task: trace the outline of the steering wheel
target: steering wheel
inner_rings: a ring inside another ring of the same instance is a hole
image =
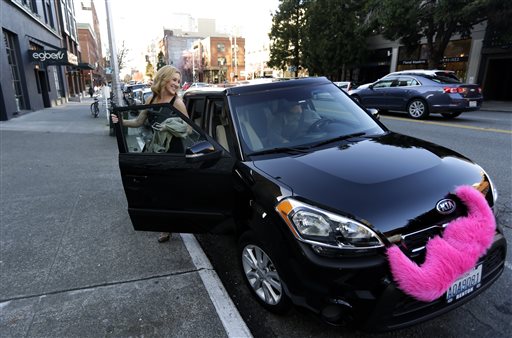
[[[321,118],[313,123],[308,129],[308,132],[320,132],[326,126],[332,123],[333,122],[331,119],[327,118]]]

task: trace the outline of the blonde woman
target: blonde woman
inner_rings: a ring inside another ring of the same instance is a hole
[[[149,99],[149,104],[171,103],[175,108],[188,117],[185,105],[181,98],[178,95],[178,91],[180,87],[181,79],[181,74],[178,69],[170,65],[166,65],[158,70],[155,76],[151,89],[153,94]],[[135,128],[141,127],[148,118],[148,114],[145,110],[140,112],[140,113],[136,119],[123,121],[123,126]],[[169,240],[171,235],[170,233],[161,233],[158,239],[159,242],[165,242]],[[111,114],[112,123],[118,123],[119,119],[115,114]],[[147,121],[152,125],[154,121]]]
[[[180,87],[181,79],[181,74],[178,69],[170,65],[166,65],[158,70],[155,76],[153,84],[151,87],[153,94],[149,99],[149,104],[172,103],[175,108],[188,117],[188,114],[184,103],[177,94]],[[146,111],[142,111],[136,119],[123,121],[123,126],[130,127],[141,127],[147,119],[148,116]],[[118,123],[118,117],[111,113],[112,123]]]

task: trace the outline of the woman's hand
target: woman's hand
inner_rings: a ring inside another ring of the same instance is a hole
[[[111,114],[111,119],[114,124],[118,123],[119,121],[119,117],[118,119],[117,115],[113,114]]]

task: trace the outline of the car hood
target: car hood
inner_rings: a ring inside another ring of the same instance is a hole
[[[481,182],[483,173],[480,167],[461,155],[437,145],[395,133],[389,133],[383,136],[355,140],[333,147],[302,155],[284,157],[255,161],[254,166],[288,187],[296,197],[314,205],[356,218],[370,225],[380,232],[385,233],[407,226],[425,214],[431,213],[438,201],[444,198],[460,185],[472,185]]]

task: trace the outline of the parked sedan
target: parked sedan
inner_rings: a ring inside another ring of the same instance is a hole
[[[446,118],[455,118],[465,111],[472,111],[480,109],[483,100],[481,89],[478,85],[461,83],[455,76],[446,76],[434,72],[428,73],[420,73],[399,72],[389,75],[366,87],[360,87],[349,92],[352,98],[366,107],[373,108],[383,111],[405,111],[414,119],[426,119],[430,113],[439,113]]]
[[[293,305],[310,310],[328,323],[338,325],[353,321],[366,329],[394,329],[418,323],[457,308],[492,285],[504,270],[507,243],[492,211],[497,199],[496,188],[483,168],[462,155],[438,145],[392,132],[327,79],[317,77],[227,87],[206,87],[187,92],[183,97],[189,118],[169,104],[116,108],[115,113],[126,119],[136,118],[139,110],[147,117],[152,135],[145,129],[124,128],[122,119],[116,126],[120,170],[133,228],[143,231],[236,233],[238,237],[238,259],[230,264],[239,266],[246,285],[257,301],[269,311],[284,313]]]

